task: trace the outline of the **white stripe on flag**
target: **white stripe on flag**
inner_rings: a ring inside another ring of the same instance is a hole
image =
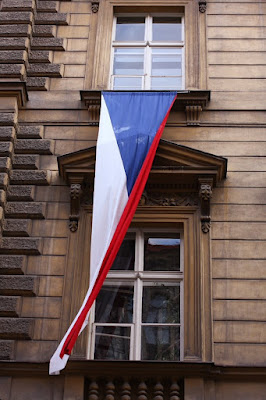
[[[60,354],[65,341],[69,333],[72,329],[89,297],[99,273],[100,268],[105,255],[117,226],[128,200],[128,196],[126,184],[126,175],[108,111],[103,96],[102,97],[100,123],[97,144],[95,175],[94,191],[92,231],[91,246],[90,279],[90,285],[83,303],[77,315],[65,335],[51,359],[49,372],[52,376],[58,374],[64,368],[70,355],[65,355],[61,359]],[[88,322],[88,314],[79,333],[84,329]]]

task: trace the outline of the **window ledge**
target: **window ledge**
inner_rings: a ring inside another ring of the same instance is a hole
[[[177,98],[173,106],[172,110],[177,111],[184,111],[186,114],[186,122],[188,126],[200,126],[200,115],[201,111],[205,108],[210,100],[211,92],[207,90],[189,90],[187,91],[178,91]],[[89,90],[84,91],[80,91],[81,97],[81,101],[83,101],[88,108],[89,114],[89,124],[92,126],[98,126],[99,122],[100,109],[101,105],[101,91]]]

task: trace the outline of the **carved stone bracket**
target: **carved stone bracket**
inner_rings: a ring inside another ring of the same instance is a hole
[[[79,215],[80,204],[81,188],[81,184],[73,183],[75,184],[71,184],[70,189],[70,208],[69,227],[72,233],[73,232],[77,231],[78,227]]]
[[[213,179],[203,179],[199,178],[199,195],[201,203],[201,228],[203,232],[204,233],[208,233],[210,229],[211,224],[210,209],[210,202],[212,195]]]
[[[99,1],[92,1],[91,4],[91,9],[93,13],[97,13],[99,9]]]
[[[95,91],[81,91],[81,100],[84,102],[88,109],[89,115],[89,124],[92,126],[97,126],[99,123],[100,112],[101,100],[101,95],[100,97],[101,92]]]
[[[207,8],[207,1],[201,0],[199,0],[199,10],[201,13],[205,13]]]
[[[210,91],[196,90],[189,90],[187,91],[179,92],[176,100],[173,106],[173,110],[181,111],[185,111],[187,121],[187,125],[200,125],[200,116],[201,112],[206,106],[210,100]],[[81,99],[85,104],[87,106],[89,114],[89,124],[92,126],[97,126],[99,122],[100,111],[101,101],[101,91],[81,91]]]
[[[195,126],[200,125],[200,114],[202,110],[202,107],[199,105],[190,105],[186,107],[187,125],[191,126]]]

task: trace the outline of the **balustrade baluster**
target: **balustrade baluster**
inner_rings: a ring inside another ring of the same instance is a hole
[[[138,386],[138,400],[145,400],[149,399],[147,397],[147,386],[145,382],[141,382]]]
[[[105,400],[115,400],[114,396],[115,394],[115,386],[112,381],[109,381],[106,385],[106,393]]]
[[[159,382],[157,382],[154,388],[154,400],[164,400],[164,390],[163,385]]]
[[[97,382],[94,381],[90,383],[89,388],[89,393],[88,400],[99,400],[99,387],[97,383]]]
[[[122,386],[121,396],[121,400],[131,400],[131,387],[129,383],[127,382],[125,382]]]
[[[180,388],[178,384],[176,383],[178,382],[173,382],[170,388],[170,400],[180,400]]]

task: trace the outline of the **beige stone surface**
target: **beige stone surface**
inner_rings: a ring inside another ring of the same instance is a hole
[[[199,13],[197,2],[191,1],[169,0],[169,4],[186,6],[186,86],[211,90],[211,101],[200,115],[201,126],[187,126],[185,111],[172,112],[162,138],[181,145],[228,158],[228,177],[214,189],[211,204],[212,225],[209,237],[200,231],[199,217],[190,230],[191,240],[198,235],[202,238],[197,253],[191,255],[193,263],[199,256],[203,266],[202,274],[190,282],[190,288],[208,287],[199,306],[201,322],[189,314],[185,318],[196,326],[210,320],[213,324],[213,338],[210,326],[203,334],[202,343],[195,332],[188,332],[186,338],[194,349],[202,347],[209,360],[224,366],[265,366],[266,342],[266,267],[266,202],[265,70],[266,61],[265,44],[266,2],[246,0],[239,2],[228,0],[209,0],[206,14]],[[79,307],[86,289],[89,275],[89,243],[91,220],[90,212],[82,212],[78,233],[69,232],[70,199],[69,187],[58,174],[57,156],[95,146],[99,127],[89,125],[89,115],[85,104],[81,102],[80,89],[106,89],[109,80],[111,28],[113,22],[111,1],[101,1],[99,13],[92,13],[90,1],[60,1],[60,12],[69,13],[69,25],[56,27],[56,37],[65,39],[66,50],[51,52],[51,62],[63,65],[63,78],[50,78],[47,92],[29,91],[29,100],[25,108],[19,110],[18,119],[21,126],[44,126],[44,139],[54,140],[53,155],[40,155],[39,167],[51,175],[50,186],[35,186],[34,201],[43,202],[46,209],[45,219],[32,221],[30,235],[43,240],[42,256],[27,256],[25,274],[40,279],[36,297],[23,297],[19,317],[35,319],[33,341],[17,341],[15,348],[16,361],[47,362],[54,351],[63,332]],[[84,378],[80,376],[49,378],[15,376],[11,385],[9,378],[0,378],[0,397],[4,400],[83,400]],[[215,380],[205,381],[201,378],[196,377],[185,380],[185,400],[265,400],[265,383],[241,380],[241,382]],[[0,109],[9,115],[18,113],[15,97],[1,97]],[[82,358],[86,353],[86,331],[78,343],[75,354]],[[72,291],[73,287],[81,288],[77,297]],[[186,242],[184,246],[186,254],[191,254]],[[135,5],[143,5],[143,1],[130,2]],[[194,303],[186,292],[186,300]],[[212,258],[203,258],[210,252]],[[213,360],[211,356],[212,345],[214,352]],[[116,0],[121,4],[128,0]]]

